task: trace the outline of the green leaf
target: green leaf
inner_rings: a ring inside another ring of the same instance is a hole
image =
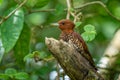
[[[40,54],[40,58],[42,58],[42,59],[48,56],[47,55],[44,51],[41,51]]]
[[[29,54],[24,57],[24,61],[27,61],[25,60],[29,59],[36,57],[39,57],[40,59],[40,52],[36,51],[35,51],[31,54]]]
[[[82,22],[76,22],[75,25],[76,28],[80,26]]]
[[[87,24],[89,25],[85,25],[84,28],[85,31],[91,31],[95,30],[95,27],[93,25]]]
[[[8,68],[5,70],[5,74],[12,78],[13,78],[14,74],[18,72],[14,69],[12,68]]]
[[[28,1],[24,4],[28,7],[34,7],[34,5],[35,5],[37,0],[26,0]],[[25,0],[21,0],[23,1]]]
[[[30,59],[34,57],[34,54],[29,54],[24,57],[24,61],[28,61],[26,60]]]
[[[5,74],[14,74],[18,72],[13,68],[8,68],[5,70]]]
[[[87,24],[89,25],[85,25],[84,28],[85,32],[81,34],[81,35],[85,41],[91,41],[95,38],[96,32],[95,27],[93,25]]]
[[[50,0],[35,0],[37,1],[34,7],[36,8],[40,8],[43,7],[48,4]]]
[[[85,41],[91,41],[95,38],[96,32],[94,31],[90,31],[92,32],[85,32],[81,34],[81,35]]]
[[[1,5],[3,1],[4,0],[0,0],[0,7]]]
[[[64,12],[64,6],[62,4],[58,4],[55,9],[57,9],[55,11],[55,15],[59,16],[60,15]]]
[[[50,0],[28,0],[25,5],[27,5],[27,7],[31,7],[32,9],[32,7],[39,8],[43,7],[48,4]],[[24,0],[20,0],[22,1]]]
[[[24,61],[28,60],[27,59],[35,58],[44,59],[48,59],[44,57],[47,57],[47,53],[46,55],[45,52],[41,51],[42,52],[36,51],[35,51],[31,54],[29,54],[24,57]]]
[[[0,79],[4,80],[8,80],[9,76],[6,74],[0,74]]]
[[[15,55],[14,53],[16,60],[16,61],[19,66],[20,67],[24,67],[25,65],[24,61],[23,60],[24,57],[28,54],[29,54],[30,42],[31,32],[30,28],[26,25],[24,25],[23,29],[19,38],[14,48],[14,51]],[[21,66],[21,64],[22,64],[22,65]]]
[[[46,55],[44,51],[38,52],[40,51],[35,51],[33,52],[34,56],[34,57],[38,57],[40,59],[45,59],[43,58],[47,57],[47,53]]]
[[[18,72],[20,73],[17,73],[13,76],[15,76],[15,79],[22,80],[28,80],[29,76],[27,73],[23,72]]]
[[[9,18],[8,19],[8,20],[3,23],[0,27],[2,40],[3,44],[4,49],[5,47],[5,52],[8,52],[13,48],[17,41],[19,37],[23,27],[24,18],[24,14],[23,10],[20,9],[18,10]],[[7,15],[16,8],[13,8],[9,10],[6,12],[6,16]]]

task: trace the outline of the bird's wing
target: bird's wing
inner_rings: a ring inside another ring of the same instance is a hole
[[[81,55],[87,59],[91,65],[92,66],[97,70],[97,68],[95,67],[93,59],[89,51],[88,50],[87,46],[83,39],[82,38],[78,33],[74,32],[73,37],[74,35],[74,39],[77,41],[73,43],[79,46],[76,46],[79,48],[77,50],[82,54]],[[83,53],[81,53],[81,52],[82,52]]]

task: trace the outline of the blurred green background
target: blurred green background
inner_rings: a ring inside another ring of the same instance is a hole
[[[53,23],[57,22],[62,19],[65,19],[66,17],[67,12],[63,10],[67,8],[66,0],[28,0],[23,7],[22,7],[9,18],[4,22],[0,25],[0,80],[54,80],[55,77],[57,73],[57,67],[56,60],[45,61],[41,60],[36,62],[35,60],[36,56],[41,59],[51,59],[52,57],[51,53],[49,51],[45,45],[45,37],[52,37],[56,39],[60,38],[59,37],[60,31],[58,28],[59,27],[51,26],[51,23]],[[96,35],[95,39],[89,42],[87,42],[88,47],[93,57],[96,64],[99,60],[103,54],[106,48],[113,37],[115,33],[120,27],[120,22],[109,15],[108,14],[103,7],[98,4],[94,4],[83,8],[78,12],[82,12],[81,25],[78,27],[74,29],[80,34],[84,32],[83,27],[88,24],[94,25],[96,30],[97,35]],[[114,16],[120,19],[120,0],[73,0],[74,7],[78,7],[85,4],[86,3],[94,1],[99,1],[103,2]],[[0,0],[0,19],[1,21],[3,17],[7,15],[13,10],[17,7],[24,1],[22,0]],[[73,17],[71,17],[71,20],[73,20]]]

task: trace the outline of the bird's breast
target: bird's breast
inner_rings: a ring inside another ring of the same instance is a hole
[[[70,33],[68,34],[62,34],[60,35],[60,39],[62,39],[62,40],[67,42],[71,41],[73,44],[73,45],[75,48],[76,49],[80,52],[83,53],[84,50],[83,49],[82,43],[80,41],[78,37],[73,34],[75,33]]]
[[[62,33],[60,36],[60,40],[61,39],[64,41],[68,42],[69,40],[73,41],[73,37],[74,38],[72,34],[69,33],[69,34]]]

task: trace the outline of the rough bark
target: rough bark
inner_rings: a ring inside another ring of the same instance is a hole
[[[52,54],[57,60],[61,66],[64,70],[66,74],[70,77],[71,80],[98,80],[98,78],[102,77],[90,66],[88,61],[75,50],[71,42],[67,43],[61,40],[59,41],[60,40],[56,40],[52,38],[46,38],[45,42],[48,48],[51,52]],[[99,80],[103,80],[102,78]]]

